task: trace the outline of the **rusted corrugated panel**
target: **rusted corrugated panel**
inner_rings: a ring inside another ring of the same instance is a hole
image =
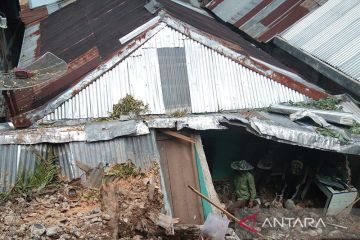
[[[23,5],[21,10],[20,15],[22,22],[26,25],[34,24],[39,22],[46,18],[48,15],[48,11],[46,7],[45,6],[36,8],[37,9],[31,9],[27,6],[29,5]]]
[[[260,42],[266,42],[272,39],[277,34],[283,31],[291,26],[308,13],[314,10],[319,6],[324,3],[324,1],[312,0],[245,0],[241,1],[231,0],[214,0],[205,6],[224,21],[234,25],[236,27],[243,31],[255,39]]]
[[[79,0],[52,14],[46,19],[42,21],[38,27],[40,31],[34,31],[36,38],[30,38],[32,42],[23,51],[27,57],[20,59],[20,63],[24,62],[28,63],[36,57],[48,51],[65,60],[71,70],[73,63],[80,59],[86,58],[93,49],[97,49],[98,53],[96,58],[92,58],[77,71],[69,71],[67,75],[51,84],[34,89],[22,91],[17,91],[13,100],[16,111],[14,113],[14,121],[18,123],[17,126],[25,126],[30,124],[20,113],[27,112],[38,107],[44,107],[47,101],[54,98],[78,82],[83,75],[110,59],[121,51],[126,51],[126,45],[120,44],[119,39],[151,19],[155,16],[146,11],[144,7],[146,0],[127,0],[115,1]],[[267,62],[276,67],[289,70],[269,55],[252,45],[238,34],[214,19],[171,1],[159,0],[164,6],[165,11],[175,18],[192,26],[211,38],[222,43],[227,47],[245,56],[251,56],[262,61]]]

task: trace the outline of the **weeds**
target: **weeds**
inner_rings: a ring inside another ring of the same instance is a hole
[[[343,134],[327,128],[321,127],[317,127],[315,130],[317,133],[326,137],[331,137],[336,138],[340,140],[340,142],[345,143],[349,141],[349,140],[346,136],[346,134]]]
[[[142,113],[147,113],[149,109],[148,104],[144,104],[144,102],[140,100],[137,100],[132,96],[128,94],[125,97],[120,100],[118,104],[113,105],[113,111],[110,116],[111,119],[118,119],[123,115],[128,115],[133,114],[136,116],[140,115]]]
[[[108,171],[107,176],[113,176],[123,178],[127,178],[131,176],[135,177],[137,176],[141,176],[145,175],[140,171],[140,169],[136,167],[133,163],[129,162],[121,164],[117,164],[115,165]]]
[[[173,112],[169,115],[172,117],[178,118],[186,116],[188,113],[189,112],[185,109],[181,110],[178,110],[174,112]]]
[[[360,134],[360,124],[359,123],[355,123],[349,130],[350,133],[355,134]]]
[[[338,105],[341,103],[341,100],[334,98],[329,97],[331,98],[326,98],[314,101],[308,102],[306,102],[290,103],[294,106],[309,108],[313,109],[330,110],[336,111],[340,111],[342,110],[342,106]]]
[[[52,148],[47,157],[42,156],[38,153],[37,156],[34,171],[29,173],[28,177],[26,178],[22,175],[18,175],[16,182],[14,186],[10,192],[5,197],[7,198],[12,195],[16,194],[20,194],[28,196],[35,192],[39,193],[46,187],[53,185],[55,185],[59,171],[59,166],[55,163],[58,158],[54,153]]]

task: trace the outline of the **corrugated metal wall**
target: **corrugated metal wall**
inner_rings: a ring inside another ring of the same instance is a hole
[[[168,27],[165,27],[141,47],[120,63],[73,97],[61,105],[52,113],[46,116],[44,120],[73,119],[107,117],[112,110],[113,105],[126,95],[130,94],[148,104],[151,114],[164,114],[170,109],[165,109],[163,92],[161,82],[166,80],[161,78],[157,48],[185,48],[186,64],[189,85],[191,108],[193,113],[217,112],[223,110],[236,110],[240,109],[266,107],[272,104],[287,101],[305,101],[305,96],[253,71],[252,71],[176,31]],[[169,70],[168,75],[176,79],[181,69],[176,71]]]
[[[122,163],[130,160],[136,165],[144,169],[150,166],[153,161],[159,162],[159,155],[156,143],[155,132],[152,130],[150,134],[141,136],[117,138],[113,140],[87,143],[88,142],[73,142],[62,144],[51,145],[58,156],[61,169],[63,175],[72,178],[80,177],[83,173],[74,162],[78,160],[93,167],[97,166],[101,161],[103,164]],[[26,177],[30,172],[34,170],[36,159],[36,151],[46,155],[50,145],[42,144],[29,146],[25,145],[0,145],[0,192],[8,190],[15,182],[18,174],[22,174]]]
[[[360,80],[360,1],[356,0],[331,0],[300,21],[280,36],[290,44],[306,52],[336,68],[356,80]]]
[[[186,109],[190,111],[191,109],[190,94],[188,76],[186,64],[185,48],[157,48],[159,62],[161,82],[163,94],[164,103],[166,110],[181,110]]]
[[[6,108],[7,110],[5,99],[3,95],[1,93],[0,96],[0,118],[5,118],[6,116]]]

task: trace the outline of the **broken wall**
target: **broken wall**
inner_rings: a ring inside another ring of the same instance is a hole
[[[152,130],[150,134],[136,137],[122,137],[107,141],[87,142],[71,142],[59,144],[50,144],[18,145],[13,144],[5,145],[0,145],[0,191],[5,191],[10,189],[15,182],[18,175],[21,174],[25,175],[34,170],[36,158],[36,152],[43,154],[47,153],[52,146],[55,153],[59,158],[59,163],[61,167],[61,174],[72,179],[82,176],[85,173],[76,166],[75,161],[80,161],[92,167],[96,166],[101,162],[105,165],[115,163],[123,163],[129,160],[139,167],[144,169],[150,166],[152,162],[159,162],[159,155],[155,139],[155,132]]]

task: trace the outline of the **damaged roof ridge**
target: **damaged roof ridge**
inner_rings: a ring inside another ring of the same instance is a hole
[[[226,40],[222,39],[198,29],[180,20],[173,16],[165,10],[162,11],[165,12],[164,16],[161,20],[165,22],[169,26],[200,43],[206,46],[222,55],[231,59],[237,63],[266,77],[274,80],[279,83],[288,87],[309,97],[316,99],[324,98],[330,96],[322,89],[310,83],[296,73],[287,70],[279,71],[280,67],[268,67],[273,65],[266,62],[252,57],[252,56],[239,46]],[[235,51],[240,49],[247,54],[243,55]],[[193,32],[201,36],[197,36],[191,33]],[[296,76],[296,78],[290,76],[290,74]],[[289,72],[289,74],[281,73],[283,72]],[[298,81],[302,78],[303,82]],[[201,39],[204,37],[207,41]],[[177,21],[180,24],[176,24]]]
[[[132,41],[128,42],[125,46],[114,53],[111,58],[104,60],[102,64],[83,77],[77,84],[56,97],[45,105],[26,113],[26,117],[33,123],[48,114],[53,112],[56,108],[92,83],[98,78],[114,67],[133,52],[158,33],[166,25],[207,47],[253,71],[277,82],[309,97],[317,99],[329,96],[328,94],[312,87],[295,79],[275,71],[265,65],[255,61],[250,56],[242,55],[231,48],[235,46],[244,51],[240,46],[198,29],[182,21],[168,13],[166,10],[161,10],[153,16],[160,16],[160,20],[150,28],[146,29],[135,37]]]

